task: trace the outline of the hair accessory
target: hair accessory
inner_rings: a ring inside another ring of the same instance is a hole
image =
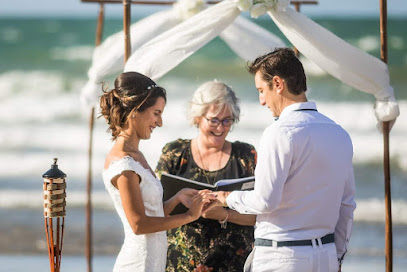
[[[137,106],[136,111],[138,111],[142,105],[143,105],[150,95],[151,93],[151,89],[157,87],[159,87],[155,84],[151,84],[153,85],[149,85],[147,88],[147,90],[149,90],[148,94],[147,95],[141,103]]]
[[[152,88],[159,87],[155,84],[149,86],[148,85],[147,90],[151,90]]]

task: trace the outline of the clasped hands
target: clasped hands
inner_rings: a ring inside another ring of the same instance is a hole
[[[195,215],[198,211],[200,216],[209,217],[210,211],[216,207],[223,206],[227,206],[226,199],[230,192],[219,191],[217,192],[213,192],[210,190],[200,190],[200,191],[193,189],[188,188],[184,188],[177,193],[179,201],[186,207],[190,209],[190,211]]]

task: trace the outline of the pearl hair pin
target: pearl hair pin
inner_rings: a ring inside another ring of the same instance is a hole
[[[141,107],[150,95],[151,93],[151,89],[157,87],[159,87],[155,84],[149,86],[148,85],[147,90],[149,90],[148,94],[147,95],[141,103],[137,106],[136,111]]]
[[[158,87],[158,86],[154,84],[155,85],[151,85],[147,87],[147,90],[149,90],[153,88]]]

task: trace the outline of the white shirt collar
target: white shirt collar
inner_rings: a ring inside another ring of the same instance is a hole
[[[285,116],[289,115],[291,112],[301,110],[317,110],[317,108],[315,102],[301,102],[303,103],[298,103],[292,104],[284,108],[279,117],[279,118],[283,118]]]

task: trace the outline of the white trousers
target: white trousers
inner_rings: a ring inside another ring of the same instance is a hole
[[[269,246],[255,246],[252,252],[247,258],[244,271],[247,272],[338,272],[339,268],[337,257],[336,248],[334,243],[325,244],[320,246],[313,242],[314,246],[277,247]]]

